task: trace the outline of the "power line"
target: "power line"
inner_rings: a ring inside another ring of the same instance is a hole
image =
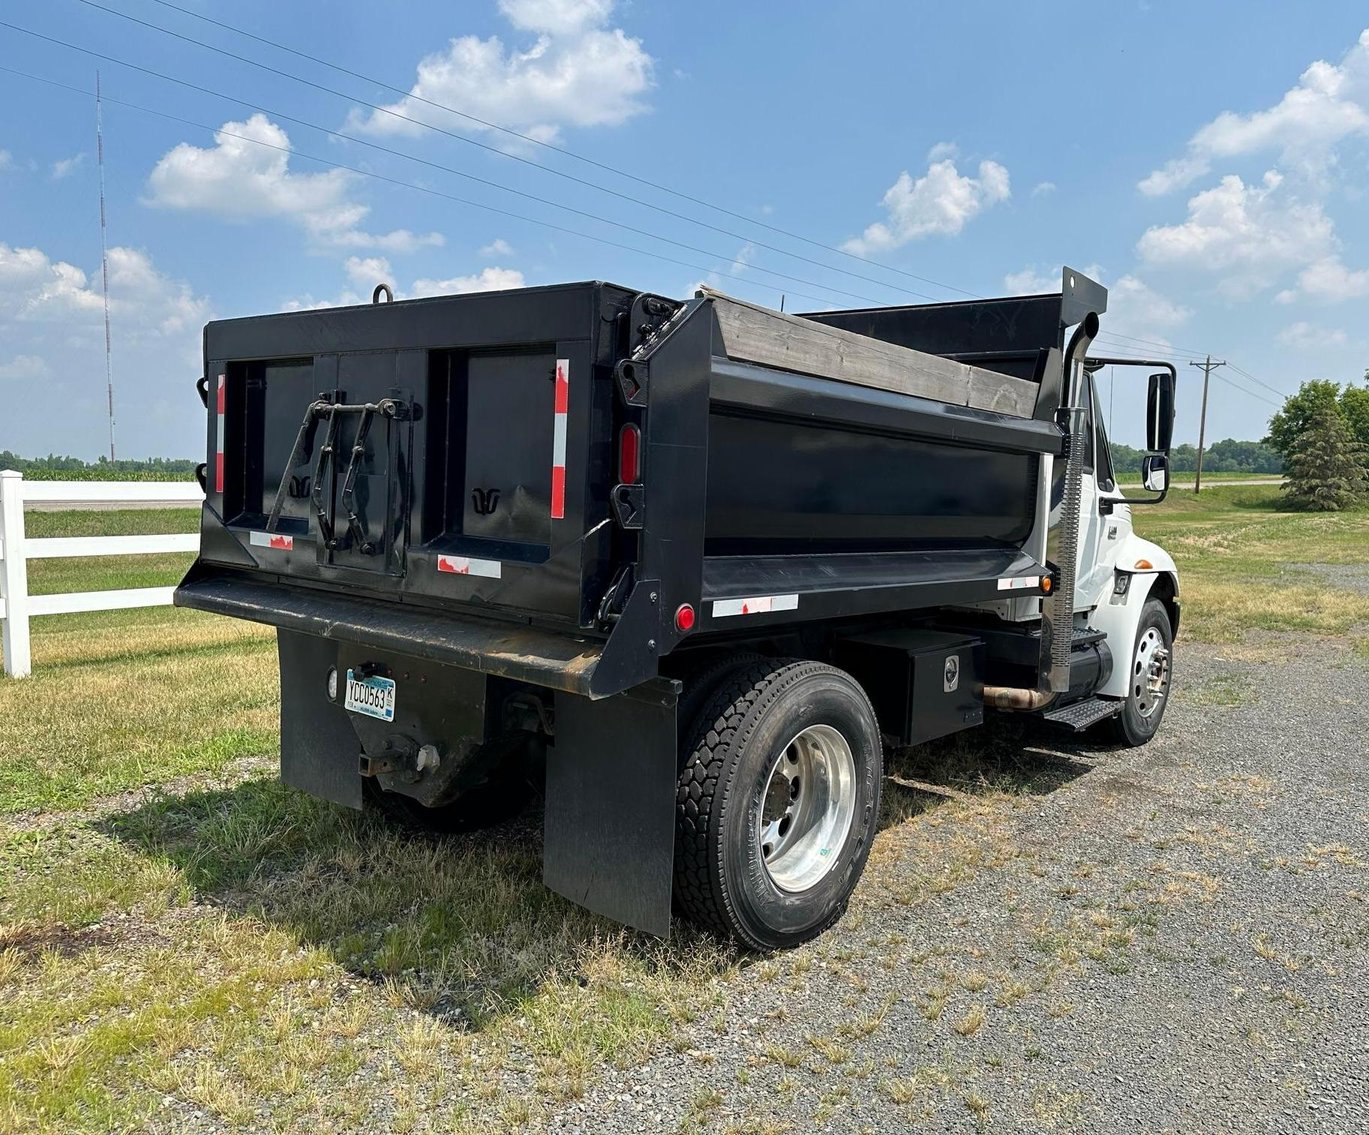
[[[1235,364],[1228,364],[1232,369],[1249,380],[1277,395],[1278,397],[1286,399],[1289,395],[1284,392],[1277,389],[1261,380]]]
[[[409,189],[579,238],[584,239],[674,265],[735,280],[753,287],[760,285],[759,281],[742,277],[713,268],[676,259],[660,253],[611,240],[578,230],[468,199],[436,189],[313,155],[285,146],[281,146],[135,103],[104,95],[102,101],[152,116],[239,140],[258,146],[399,187]],[[93,92],[61,82],[1,65],[0,71],[90,98]],[[806,293],[791,292],[820,304],[826,301]]]
[[[5,27],[70,50],[217,98],[371,149],[444,172],[532,201],[704,256],[731,261],[735,260],[735,256],[713,252],[537,195],[427,159],[330,129],[304,119],[149,68],[0,20],[0,27]],[[869,303],[881,302],[871,297],[755,264],[754,271],[784,280],[822,289]]]
[[[880,262],[748,216],[726,207],[640,176],[557,145],[425,97],[414,92],[219,20],[166,0],[152,0],[163,7],[334,71],[387,90],[418,103],[453,114],[468,121],[642,185],[831,253],[973,298],[981,298],[963,289]],[[86,0],[80,1],[119,16],[124,14]],[[530,163],[548,172],[559,172],[538,163]],[[523,160],[496,148],[500,156]],[[158,25],[149,25],[172,35],[178,34]],[[213,50],[220,50],[210,45],[201,45]],[[400,116],[417,124],[418,120]]]
[[[502,150],[429,122],[407,116],[389,108],[346,93],[184,34],[89,0],[77,0],[82,4],[234,60],[390,117],[515,161],[673,218],[814,266],[881,286],[893,288],[932,302],[934,297],[857,272],[837,267],[684,214],[563,171]],[[337,135],[355,143],[361,140],[349,135]],[[937,287],[960,291],[934,281]],[[394,90],[386,84],[378,84]]]
[[[413,93],[402,88],[281,43],[198,13],[167,0],[153,0],[161,6],[345,75],[375,85],[412,100],[455,115],[482,126],[571,158],[654,189],[733,217],[744,222],[850,259],[976,299],[983,298],[974,293],[946,283],[900,269],[755,219],[711,202],[657,183],[556,145]],[[685,222],[700,226],[777,254],[793,258],[828,271],[833,271],[885,287],[892,287],[918,298],[939,302],[925,294],[809,258],[689,216],[554,168],[508,152],[379,105],[270,66],[264,63],[106,6],[91,0],[78,0],[82,4],[182,41],[344,100],[358,104],[401,121],[440,133],[451,138],[590,188],[619,198]],[[326,128],[292,116],[146,68],[19,27],[0,21],[0,25],[47,40],[52,43],[124,66],[214,97],[218,97],[338,138],[428,166],[507,192],[602,223],[705,256],[731,260],[735,258],[662,237],[654,233],[609,219],[446,166]],[[753,269],[759,273],[824,289],[869,303],[881,303],[876,299],[756,265]],[[1103,332],[1103,337],[1157,347],[1169,353],[1199,358],[1201,353],[1170,344],[1115,332]],[[1232,368],[1249,380],[1283,398],[1283,393],[1233,364]],[[1238,391],[1260,397],[1236,384],[1224,379]],[[825,302],[803,293],[794,293],[819,302]],[[714,273],[733,279],[741,278],[725,273]]]
[[[1228,377],[1221,375],[1215,375],[1218,379],[1234,389],[1249,397],[1259,400],[1278,409],[1282,409],[1282,404],[1274,401],[1233,381]],[[1230,366],[1229,362],[1222,365]],[[1191,365],[1201,365],[1196,362]]]

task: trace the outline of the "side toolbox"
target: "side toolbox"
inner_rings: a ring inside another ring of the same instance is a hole
[[[871,699],[883,732],[899,738],[904,744],[915,745],[983,723],[983,704],[980,690],[983,682],[984,644],[978,637],[919,628],[902,628],[868,633],[841,640],[837,645],[835,663],[859,679]]]

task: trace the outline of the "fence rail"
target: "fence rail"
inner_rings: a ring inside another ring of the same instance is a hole
[[[3,647],[3,672],[12,677],[27,677],[32,671],[29,619],[54,614],[137,608],[170,604],[174,587],[157,587],[80,592],[51,595],[29,595],[26,562],[46,558],[81,558],[196,551],[198,547],[198,534],[135,535],[79,537],[25,538],[24,504],[38,502],[87,506],[96,502],[116,508],[120,505],[200,505],[204,492],[194,482],[108,482],[24,481],[20,473],[0,470],[0,643]]]

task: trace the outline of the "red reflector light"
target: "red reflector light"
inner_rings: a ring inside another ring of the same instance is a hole
[[[696,614],[694,608],[688,604],[682,604],[675,613],[675,624],[678,631],[685,632],[690,630],[694,627],[696,620]]]
[[[634,424],[629,423],[623,426],[620,432],[619,447],[619,482],[623,484],[637,484],[640,476],[640,429]]]

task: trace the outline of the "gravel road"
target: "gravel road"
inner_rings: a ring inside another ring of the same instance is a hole
[[[813,1131],[1365,1132],[1369,1118],[1369,770],[1366,766],[1368,661],[1339,642],[1273,639],[1239,648],[1191,647],[1180,641],[1178,691],[1159,739],[1141,750],[1100,751],[1063,745],[1059,735],[1031,734],[1046,780],[1038,793],[925,806],[937,798],[906,792],[907,821],[885,827],[852,910],[834,931],[800,951],[747,965],[727,989],[727,1009],[690,1027],[675,1048],[627,1071],[598,1077],[587,1094],[552,1119],[550,1129],[584,1132],[702,1131],[766,1133]]]

